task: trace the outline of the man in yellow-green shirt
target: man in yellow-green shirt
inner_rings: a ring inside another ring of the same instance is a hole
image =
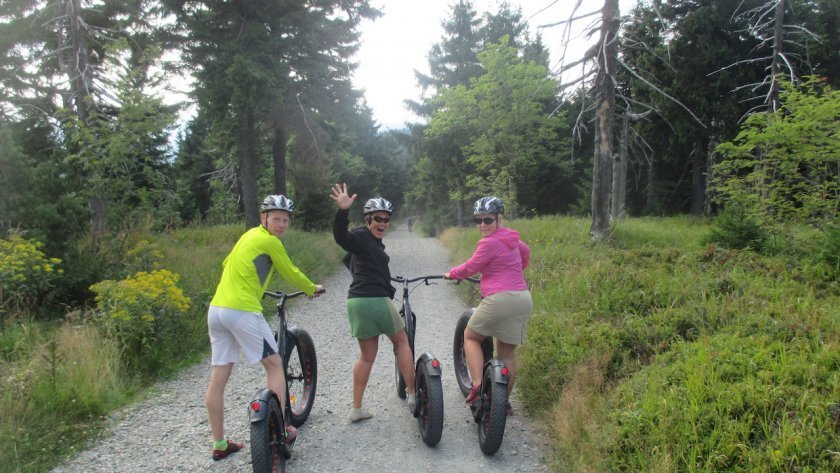
[[[212,454],[213,460],[220,460],[243,447],[242,443],[226,439],[224,432],[224,391],[234,365],[242,353],[248,363],[261,362],[266,369],[269,388],[279,396],[281,408],[285,408],[285,381],[277,345],[272,332],[262,313],[261,299],[275,272],[310,297],[316,297],[325,290],[322,286],[312,283],[290,260],[280,239],[289,226],[294,202],[282,195],[268,195],[261,205],[261,225],[246,231],[223,262],[223,274],[208,310],[208,326],[211,343],[211,376],[205,399],[214,444]],[[297,435],[293,426],[287,426],[287,439],[291,440]]]

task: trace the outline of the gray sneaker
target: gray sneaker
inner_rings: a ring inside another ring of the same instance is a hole
[[[406,399],[410,412],[414,413],[416,408],[416,394],[407,394]]]
[[[348,415],[348,419],[352,422],[357,422],[366,419],[370,418],[374,415],[363,408],[351,408],[350,414]]]

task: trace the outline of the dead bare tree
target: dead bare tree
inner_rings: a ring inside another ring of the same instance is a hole
[[[619,148],[618,152],[614,157],[612,169],[612,187],[611,220],[619,219],[624,216],[625,210],[626,193],[627,169],[630,158],[629,148],[630,146],[630,123],[646,118],[653,110],[649,109],[642,113],[634,113],[630,111],[626,111],[621,115],[622,119],[622,123],[619,141]]]
[[[594,101],[590,106],[584,103],[575,123],[573,134],[579,137],[584,126],[583,118],[588,111],[596,110],[594,139],[593,182],[591,200],[592,223],[589,234],[592,241],[604,240],[610,236],[610,194],[612,188],[614,199],[621,201],[613,206],[613,214],[623,210],[624,178],[623,167],[619,167],[620,176],[611,176],[613,171],[610,160],[625,160],[618,166],[626,166],[627,157],[614,157],[613,144],[613,124],[616,113],[616,93],[617,85],[616,74],[619,67],[653,90],[679,105],[691,115],[701,126],[705,126],[687,107],[645,78],[643,72],[636,71],[620,60],[618,55],[621,43],[619,32],[621,21],[618,0],[605,0],[598,23],[590,24],[586,29],[588,37],[599,32],[599,41],[584,54],[583,58],[564,65],[564,63],[573,23],[594,16],[597,12],[577,14],[583,0],[577,0],[568,19],[563,21],[538,26],[542,28],[565,25],[565,41],[558,74],[580,66],[581,74],[577,79],[563,84],[564,89],[574,86],[585,86],[593,79]],[[635,102],[632,98],[619,95],[625,103],[624,114],[630,118],[637,115],[630,110],[629,104]],[[655,108],[643,103],[651,112]],[[595,65],[590,69],[585,68],[588,63]]]
[[[595,143],[593,165],[593,183],[591,203],[592,207],[592,222],[589,234],[591,239],[597,241],[610,237],[609,220],[610,160],[612,156],[612,133],[615,110],[615,73],[618,61],[618,31],[620,23],[618,0],[606,0],[602,12],[602,24],[596,63],[595,96],[596,110]]]
[[[758,7],[748,10],[735,12],[732,17],[732,22],[748,24],[747,28],[741,31],[759,40],[756,50],[771,48],[770,54],[762,57],[743,59],[709,74],[709,76],[742,64],[769,61],[768,74],[761,82],[745,84],[734,90],[750,89],[755,92],[763,89],[767,91],[754,97],[751,101],[760,102],[749,110],[740,120],[753,113],[764,110],[777,111],[780,106],[779,95],[779,81],[784,75],[793,84],[799,82],[799,75],[793,63],[804,60],[800,55],[785,50],[785,45],[796,45],[803,40],[820,42],[819,36],[800,25],[785,23],[785,14],[788,4],[787,0],[770,0]]]

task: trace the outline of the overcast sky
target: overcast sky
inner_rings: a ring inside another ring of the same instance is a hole
[[[433,44],[440,41],[443,34],[442,21],[450,16],[451,6],[458,0],[373,0],[372,4],[383,11],[383,16],[372,22],[366,22],[362,25],[361,48],[355,59],[359,66],[354,75],[354,84],[365,91],[365,97],[374,114],[374,119],[384,128],[402,128],[406,121],[415,122],[420,120],[407,110],[402,102],[406,99],[419,99],[422,93],[416,84],[414,69],[428,74],[427,56]],[[551,66],[556,69],[564,46],[563,35],[563,26],[537,29],[541,25],[546,25],[567,19],[576,0],[509,0],[509,4],[514,8],[521,5],[523,17],[528,23],[532,39],[538,30],[543,35],[543,43],[549,47],[551,54]],[[587,46],[587,42],[576,33],[567,54],[566,63],[580,57]],[[479,15],[487,11],[494,13],[498,11],[499,0],[473,0],[473,4]],[[587,13],[599,10],[603,5],[603,0],[583,0],[577,14]],[[636,2],[632,0],[620,0],[621,14],[625,16]],[[579,21],[581,29],[593,21],[600,21],[600,15]]]

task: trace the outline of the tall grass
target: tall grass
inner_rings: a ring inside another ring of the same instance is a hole
[[[107,339],[91,325],[86,323],[83,312],[75,309],[62,323],[46,324],[28,322],[6,327],[0,333],[0,400],[3,412],[0,417],[0,471],[41,472],[57,464],[63,457],[83,447],[103,425],[109,413],[142,395],[148,380],[128,379],[115,341]],[[241,224],[205,228],[190,228],[159,235],[144,235],[163,256],[159,266],[180,275],[179,286],[192,302],[189,312],[180,315],[187,321],[188,328],[181,339],[170,341],[178,344],[179,359],[169,359],[157,375],[165,378],[208,353],[206,310],[220,277],[223,260],[245,229]],[[293,262],[316,283],[339,267],[340,253],[331,236],[325,233],[316,234],[289,230],[282,240]],[[275,288],[284,287],[275,278]]]
[[[840,287],[811,255],[817,239],[797,243],[791,238],[785,250],[762,254],[741,250],[729,250],[702,243],[712,227],[691,217],[628,219],[614,225],[612,241],[596,245],[588,242],[589,219],[558,217],[508,222],[532,248],[531,264],[526,273],[536,303],[527,344],[519,350],[522,363],[517,389],[530,411],[545,419],[553,437],[552,466],[558,471],[585,472],[634,471],[763,471],[840,472]],[[448,231],[444,236],[456,263],[469,256],[478,237],[474,229]],[[813,232],[791,229],[789,235],[807,235]]]
[[[4,363],[2,367],[5,379],[0,388],[0,399],[4,412],[0,419],[0,441],[5,447],[0,452],[0,465],[11,467],[11,471],[41,471],[52,456],[53,460],[76,450],[100,423],[102,416],[115,407],[123,404],[126,395],[119,364],[119,354],[114,343],[104,338],[92,327],[66,324],[50,333],[30,333],[25,344],[20,345],[18,363]],[[33,332],[41,332],[37,325],[30,325],[26,330]]]

